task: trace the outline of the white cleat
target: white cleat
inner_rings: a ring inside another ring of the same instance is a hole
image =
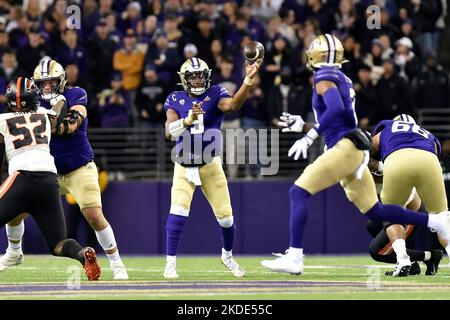
[[[169,279],[174,279],[179,278],[179,276],[176,271],[176,262],[174,261],[168,261],[166,264],[165,269],[163,274],[164,278]]]
[[[262,266],[271,270],[275,272],[286,273],[298,275],[303,273],[304,266],[303,265],[303,258],[296,261],[287,255],[279,254],[275,255],[279,257],[274,260],[264,260],[260,262]]]
[[[114,278],[114,280],[128,280],[129,278],[128,274],[124,265],[121,259],[117,259],[119,260],[110,260],[110,266],[113,272]]]
[[[12,266],[16,266],[22,263],[24,259],[24,257],[23,253],[21,249],[17,250],[12,250],[8,248],[6,252],[3,256],[0,257],[0,271],[3,271]]]
[[[384,274],[386,275],[396,277],[405,277],[409,275],[409,272],[411,268],[411,264],[410,257],[406,255],[402,257],[397,257],[397,263],[394,271],[388,271]]]
[[[245,272],[233,258],[233,257],[231,253],[226,251],[222,248],[222,252],[221,259],[222,264],[232,272],[233,276],[238,277],[243,277],[245,276]]]

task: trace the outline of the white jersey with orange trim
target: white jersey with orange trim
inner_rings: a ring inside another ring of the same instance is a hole
[[[53,112],[41,107],[40,106],[36,112],[20,112],[0,114],[0,133],[4,138],[6,156],[9,164],[9,175],[19,170],[34,171],[43,171],[57,173],[57,171],[54,163],[54,159],[50,153],[49,145],[51,136],[51,125],[47,114]]]

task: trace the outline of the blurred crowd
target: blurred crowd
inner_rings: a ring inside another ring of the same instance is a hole
[[[361,127],[369,127],[381,119],[390,118],[399,113],[414,113],[419,108],[449,108],[449,75],[439,62],[441,35],[445,27],[446,0],[240,0],[143,0],[139,1],[117,0],[39,0],[8,1],[0,0],[0,103],[4,105],[6,84],[17,75],[31,76],[35,67],[44,56],[51,56],[65,67],[68,85],[77,85],[87,89],[89,100],[89,126],[94,127],[162,127],[165,120],[163,104],[168,94],[174,90],[181,90],[177,72],[185,59],[196,56],[206,61],[213,71],[212,84],[222,84],[232,96],[244,79],[244,62],[241,49],[252,40],[260,41],[265,46],[266,54],[259,76],[243,109],[226,116],[225,127],[272,127],[281,112],[286,111],[307,117],[311,114],[312,75],[305,67],[305,51],[314,37],[322,33],[333,33],[343,42],[347,62],[342,69],[354,81],[356,94],[356,108]],[[71,4],[81,7],[80,28],[70,30],[66,21],[75,19]],[[379,10],[366,10],[371,5],[376,5]]]

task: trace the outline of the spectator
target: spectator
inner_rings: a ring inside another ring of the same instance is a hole
[[[9,36],[7,32],[3,29],[0,28],[0,60],[5,50],[10,48],[8,44],[9,42]]]
[[[154,65],[148,65],[145,67],[144,78],[136,96],[136,105],[140,116],[139,125],[143,127],[159,128],[162,127],[165,121],[165,113],[163,110],[163,106],[164,102],[167,97],[166,85],[158,79],[158,74]]]
[[[70,87],[79,86],[80,86],[79,79],[79,70],[77,65],[75,64],[70,64],[65,67],[65,68],[67,83],[66,81],[66,86]]]
[[[144,57],[143,53],[136,49],[136,35],[132,29],[128,29],[123,40],[124,47],[120,49],[115,51],[113,58],[113,66],[114,70],[121,72],[123,77],[123,87],[125,91],[135,90],[139,86],[141,81],[140,76],[143,69]]]
[[[110,86],[110,81],[113,68],[113,57],[116,47],[116,43],[111,38],[109,34],[106,19],[102,19],[96,27],[95,29],[95,33],[86,44],[90,59],[88,67],[90,80],[93,84],[93,91],[95,94]]]
[[[29,21],[37,22],[40,21],[42,13],[43,13],[44,6],[42,5],[40,0],[26,0],[24,1],[23,2],[23,6],[24,10],[23,10]],[[37,27],[36,25],[32,27]]]
[[[44,41],[38,29],[31,29],[28,35],[28,44],[23,48],[18,51],[18,60],[20,67],[24,70],[26,74],[31,75],[33,74],[35,68],[43,57],[49,55],[50,51],[48,47],[44,43]]]
[[[258,41],[263,41],[265,33],[265,29],[262,23],[256,19],[252,16],[252,11],[251,2],[249,1],[244,1],[239,10],[239,12],[246,20],[248,24],[248,31],[250,34],[253,40]]]
[[[106,16],[105,19],[107,26],[109,34],[109,35],[114,42],[118,45],[120,45],[122,41],[123,33],[118,29],[117,28],[117,19],[116,15],[113,13]]]
[[[99,3],[99,7],[98,11],[101,17],[104,18],[108,15],[110,14],[114,14],[114,11],[112,10],[113,0],[100,0]]]
[[[136,34],[132,29],[128,29],[123,40],[124,46],[115,52],[113,58],[113,66],[114,70],[121,72],[123,79],[123,88],[127,93],[127,97],[133,102],[135,98],[135,91],[139,86],[141,82],[141,74],[143,69],[145,57],[141,51],[137,50],[136,43]],[[132,123],[135,124],[138,120],[138,112],[133,103],[131,106],[131,111]]]
[[[282,35],[284,38],[288,40],[291,47],[296,47],[298,44],[298,39],[293,25],[295,21],[295,14],[294,10],[286,9],[282,9],[280,12],[280,17],[281,21],[278,28],[278,33]]]
[[[20,76],[26,76],[25,71],[19,68],[16,57],[16,53],[14,49],[9,47],[5,49],[1,60],[0,71],[0,112],[4,111],[6,100],[5,93],[6,95],[6,89],[9,82],[16,78]]]
[[[267,26],[267,28],[264,42],[263,42],[266,52],[272,50],[273,43],[276,38],[280,35],[281,35],[279,31],[280,25],[280,21],[281,21],[278,15],[274,15],[268,19]]]
[[[412,41],[413,45],[413,50],[417,57],[421,58],[422,51],[421,51],[419,43],[416,40],[418,37],[416,32],[413,27],[414,27],[414,23],[413,23],[412,19],[406,19],[401,23],[400,37],[404,37],[408,38]]]
[[[357,79],[354,84],[354,88],[356,95],[356,111],[359,122],[358,125],[362,128],[366,130],[372,125],[377,124],[370,122],[376,112],[377,104],[377,98],[375,88],[372,83],[370,75],[371,69],[369,66],[362,64],[357,72]]]
[[[416,29],[419,35],[418,39],[422,52],[422,56],[429,52],[437,53],[438,41],[436,22],[441,15],[443,10],[442,3],[440,0],[402,0],[400,4],[399,16],[402,19],[412,18],[415,22]]]
[[[376,86],[376,93],[378,98],[376,111],[373,117],[373,123],[377,123],[382,120],[387,119],[392,119],[397,115],[403,113],[408,114],[412,114],[414,111],[410,85],[401,77],[397,74],[394,67],[395,65],[392,59],[383,61],[384,72],[382,77],[378,82]]]
[[[380,36],[378,39],[383,47],[383,51],[381,55],[382,59],[384,60],[389,59],[394,57],[395,53],[391,46],[391,41],[388,35],[380,35]]]
[[[145,63],[155,65],[157,68],[158,75],[160,80],[168,84],[174,84],[177,80],[174,76],[179,67],[181,63],[181,58],[177,48],[170,47],[166,34],[163,31],[157,34],[155,42],[152,46],[147,55]]]
[[[353,33],[355,27],[356,17],[356,12],[352,0],[341,0],[339,6],[339,12],[335,16],[337,30],[342,33]]]
[[[307,15],[309,18],[313,18],[319,22],[320,28],[323,33],[331,33],[331,31],[335,29],[336,23],[333,12],[329,8],[322,4],[322,0],[307,0]]]
[[[126,11],[122,12],[121,18],[120,22],[118,26],[120,31],[124,32],[130,29],[136,30],[136,25],[137,27],[138,22],[142,20],[141,11],[141,4],[137,1],[133,1],[128,4],[127,9]]]
[[[149,15],[145,20],[144,22],[144,26],[141,34],[138,33],[140,37],[139,40],[140,43],[147,43],[147,44],[153,41],[154,36],[158,26],[158,22],[157,17],[153,15]]]
[[[100,13],[97,8],[97,2],[94,0],[84,0],[83,3],[82,25],[83,35],[83,39],[87,40],[91,37],[93,33],[101,18]]]
[[[397,48],[396,53],[394,59],[396,65],[399,70],[399,75],[407,80],[412,80],[416,76],[419,71],[420,67],[420,62],[412,50],[412,42],[409,38],[403,37],[396,42]]]
[[[200,53],[201,51],[202,59],[209,65],[213,65],[213,59],[212,54],[210,50],[212,41],[216,38],[213,28],[212,22],[210,17],[205,15],[201,15],[198,20],[197,27],[198,31],[193,33],[191,36],[191,41],[197,48]]]
[[[80,78],[84,79],[87,74],[88,57],[85,48],[78,43],[78,35],[76,30],[72,29],[65,29],[62,33],[62,37],[63,43],[56,51],[55,56],[56,60],[64,67],[69,64],[76,64],[80,71]]]
[[[28,20],[27,16],[21,11],[19,11],[19,13],[16,19],[17,23],[17,27],[11,30],[6,30],[9,31],[9,43],[15,50],[19,50],[24,47],[25,47],[28,41],[28,38],[27,33],[31,25],[31,24]],[[8,24],[8,29],[10,25],[11,24]]]
[[[123,88],[123,81],[121,73],[114,73],[111,82],[111,88],[103,91],[99,94],[99,105],[101,117],[101,127],[108,128],[129,127],[129,118],[128,111],[129,109],[127,103],[126,94]]]
[[[189,59],[193,57],[197,57],[198,53],[198,51],[195,45],[191,43],[187,44],[186,44],[183,50],[184,58],[185,60]],[[219,40],[214,40],[217,41]]]
[[[356,42],[354,37],[348,33],[344,38],[342,42],[344,49],[344,56],[349,62],[342,65],[342,71],[349,77],[353,80],[355,80],[357,74],[358,68],[361,63],[361,55],[360,51],[361,49],[360,44]]]
[[[376,84],[382,76],[384,72],[382,55],[384,48],[380,40],[378,39],[373,39],[370,53],[366,54],[365,58],[364,58],[363,62],[371,68],[371,79],[374,84]]]
[[[171,48],[177,48],[178,50],[178,46],[184,47],[184,44],[183,44],[185,40],[182,38],[182,34],[180,30],[178,29],[177,24],[176,16],[172,15],[166,15],[166,17],[163,26],[163,31],[166,35],[168,42],[168,46]]]
[[[416,107],[420,109],[433,108],[450,108],[449,87],[449,75],[439,63],[435,53],[431,52],[427,56],[425,65],[422,68],[414,82]]]
[[[224,52],[222,43],[219,39],[215,39],[211,44],[211,49],[212,55],[213,53],[214,64],[209,67],[213,70],[213,74],[220,72],[220,64],[223,58]]]

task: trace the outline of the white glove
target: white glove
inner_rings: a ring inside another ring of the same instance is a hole
[[[50,99],[49,103],[50,102],[51,107],[55,106],[58,102],[62,100],[67,101],[65,97],[62,95],[60,94],[55,97],[51,99]]]
[[[296,141],[293,146],[289,149],[288,154],[289,158],[290,157],[294,154],[294,160],[298,160],[301,153],[303,159],[307,159],[307,149],[312,145],[314,141],[318,136],[318,135],[317,131],[313,128],[308,131],[308,132],[304,137]]]
[[[280,118],[281,121],[277,124],[282,127],[284,127],[281,132],[302,132],[305,122],[300,115],[292,115],[286,112],[283,112],[281,117]]]

